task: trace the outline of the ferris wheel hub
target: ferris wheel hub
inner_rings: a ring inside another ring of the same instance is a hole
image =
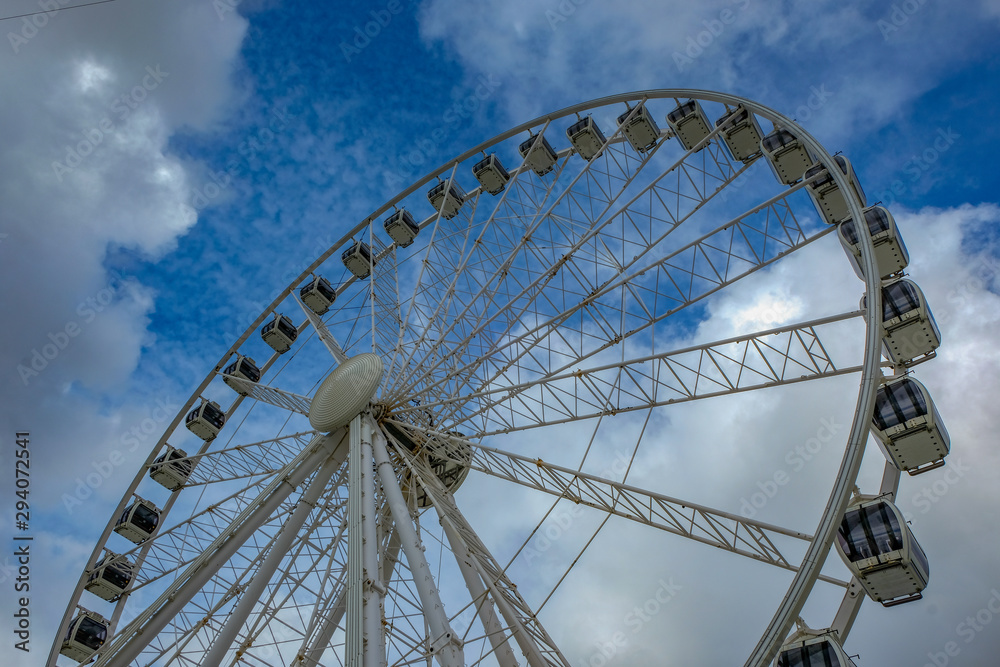
[[[374,353],[363,353],[347,360],[331,372],[320,385],[313,398],[308,415],[310,424],[319,431],[329,432],[346,425],[367,406],[374,395],[383,377],[384,367],[382,359]]]

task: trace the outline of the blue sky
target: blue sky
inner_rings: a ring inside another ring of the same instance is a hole
[[[895,213],[913,256],[912,275],[927,293],[947,338],[938,359],[919,370],[939,391],[955,452],[972,472],[924,513],[911,501],[934,574],[924,602],[889,611],[867,603],[847,646],[865,664],[922,665],[952,640],[962,648],[949,665],[994,665],[1000,636],[991,625],[967,643],[956,628],[1000,590],[1000,570],[990,548],[1000,520],[989,510],[1000,498],[993,482],[998,363],[997,347],[1000,179],[991,159],[1000,147],[995,111],[1000,99],[1000,5],[996,0],[812,3],[712,0],[701,2],[554,0],[303,3],[262,0],[179,0],[168,4],[121,0],[35,19],[2,21],[0,122],[7,131],[0,154],[0,291],[9,319],[0,356],[4,406],[0,411],[0,467],[10,470],[16,430],[32,433],[32,529],[40,556],[32,569],[32,653],[15,655],[16,665],[41,665],[72,586],[106,520],[167,422],[154,416],[166,406],[176,410],[253,317],[308,263],[383,202],[453,156],[533,117],[602,96],[647,89],[696,88],[743,95],[792,116],[831,150],[849,155],[871,202],[882,200]],[[138,443],[74,513],[62,499],[117,446]],[[712,591],[682,601],[693,618],[709,618],[712,605],[727,605],[747,615],[741,638],[764,627],[758,611]],[[611,575],[580,592],[589,601],[642,589],[642,583]],[[659,639],[643,632],[618,664],[653,664]],[[720,302],[682,323],[686,330],[744,312],[740,303]],[[23,370],[71,324],[80,330],[34,375]],[[797,308],[777,269],[753,288]],[[733,501],[745,494],[737,464],[726,461],[712,474],[733,482]],[[570,635],[571,652],[583,664],[594,642]],[[33,0],[10,0],[2,16],[38,11]],[[696,642],[703,646],[731,628],[701,627]],[[14,534],[12,504],[6,501],[0,522],[5,536]],[[899,493],[904,502],[934,480],[917,479]],[[677,580],[694,582],[698,571],[676,566]],[[69,154],[89,141],[95,149],[77,160]],[[3,637],[10,642],[8,602],[4,602]],[[817,262],[817,283],[828,266]],[[0,587],[12,586],[5,568]]]

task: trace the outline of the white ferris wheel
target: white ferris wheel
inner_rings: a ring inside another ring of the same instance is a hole
[[[903,274],[909,259],[890,212],[868,203],[848,160],[832,155],[790,119],[751,100],[700,90],[658,90],[612,96],[571,107],[520,125],[454,158],[375,210],[307,266],[241,334],[172,421],[112,514],[74,590],[47,665],[440,665],[570,665],[563,647],[578,638],[548,629],[544,609],[555,589],[572,600],[572,586],[561,586],[593,538],[539,591],[516,583],[533,571],[524,562],[525,547],[536,531],[497,535],[491,522],[475,526],[461,492],[484,480],[554,505],[567,502],[612,522],[633,521],[665,543],[687,539],[728,552],[734,568],[780,568],[791,583],[745,664],[851,666],[843,646],[865,596],[890,606],[919,598],[929,576],[926,558],[891,501],[902,470],[914,475],[943,464],[950,442],[929,394],[910,369],[933,355],[941,339],[919,288]],[[647,452],[674,446],[661,416],[688,404],[852,375],[858,379],[850,426],[837,439],[843,459],[818,495],[821,512],[807,531],[753,520],[735,508],[682,497],[631,472]],[[734,330],[698,339],[699,309],[815,243],[840,245],[860,281],[848,289],[855,305],[765,330]],[[882,486],[862,495],[855,485],[869,435],[887,457]],[[819,586],[843,593],[825,617],[801,618],[808,597]],[[820,570],[834,547],[848,568],[839,579]],[[601,471],[612,443],[628,462],[625,470]]]

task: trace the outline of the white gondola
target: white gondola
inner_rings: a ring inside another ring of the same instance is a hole
[[[567,136],[576,153],[586,160],[589,161],[598,156],[607,140],[600,128],[589,114],[588,116],[576,122],[567,129]]]
[[[910,366],[933,357],[941,342],[940,332],[921,291],[911,280],[903,278],[882,286],[882,304],[883,348],[886,356],[893,364]],[[862,308],[865,308],[865,298],[862,298]]]
[[[368,277],[376,263],[374,256],[368,244],[360,241],[353,243],[342,252],[341,259],[346,268],[359,279],[364,279]]]
[[[876,263],[880,276],[884,280],[908,267],[909,255],[892,215],[888,210],[880,206],[873,206],[865,209],[864,214],[868,232],[874,245]],[[838,233],[842,246],[847,254],[857,276],[863,280],[864,273],[860,263],[861,253],[860,240],[855,223],[851,217],[840,223]]]
[[[789,131],[783,128],[776,128],[772,133],[767,135],[761,142],[761,150],[779,181],[787,185],[791,185],[799,181],[805,172],[814,162],[806,147]]]
[[[530,135],[528,139],[524,140],[519,146],[518,150],[523,159],[525,164],[540,176],[547,174],[552,170],[557,161],[557,154],[544,136],[538,135]]]
[[[192,433],[206,441],[214,439],[225,424],[225,414],[216,402],[202,399],[202,403],[186,415],[185,425]]]
[[[682,145],[684,149],[690,151],[700,142],[708,136],[711,130],[708,119],[700,104],[697,100],[689,100],[688,102],[681,104],[665,116],[667,123]]]
[[[808,191],[817,209],[828,224],[837,224],[850,216],[847,200],[839,187],[834,180],[833,176],[823,163],[816,163],[804,173],[803,178],[807,180],[818,175],[817,179],[809,184]],[[846,178],[852,190],[863,208],[867,204],[866,196],[857,178],[852,165],[848,159],[839,155],[833,158]]]
[[[193,461],[188,458],[185,451],[166,445],[166,452],[156,459],[149,469],[150,477],[155,481],[169,490],[174,491],[182,487],[187,481],[194,467]]]
[[[399,247],[406,247],[412,244],[420,230],[419,226],[410,213],[404,208],[396,211],[383,221],[383,227],[387,233]]]
[[[300,298],[305,305],[318,315],[324,315],[335,301],[336,293],[330,282],[321,276],[314,276],[312,279],[301,287],[299,293]]]
[[[473,173],[475,177],[485,191],[492,195],[496,195],[503,191],[510,178],[509,174],[495,153],[491,153],[476,163],[473,167]]]
[[[903,376],[889,381],[877,390],[871,430],[876,437],[884,454],[900,470],[915,475],[943,466],[950,449],[950,437],[927,389],[919,382],[911,377]]]
[[[642,153],[647,151],[655,145],[660,136],[660,131],[647,107],[643,106],[637,109],[627,108],[625,112],[618,117],[617,122],[627,140],[636,151]]]
[[[103,599],[109,601],[117,600],[128,587],[134,578],[134,564],[125,558],[109,551],[96,564],[89,573],[85,589]]]
[[[856,667],[839,642],[835,632],[829,629],[818,631],[804,628],[797,631],[785,641],[774,664],[777,667]]]
[[[110,623],[100,615],[82,608],[80,613],[69,624],[59,652],[71,659],[81,663],[88,659],[106,643]]]
[[[257,366],[252,358],[241,355],[237,355],[237,359],[224,369],[223,374],[223,381],[238,393],[245,396],[250,393],[244,383],[255,383],[259,382],[261,375],[260,370]]]
[[[763,134],[755,116],[740,104],[736,109],[719,118],[716,122],[716,127],[725,124],[720,131],[720,136],[734,159],[744,162],[748,162],[761,154],[761,143]]]
[[[887,607],[920,599],[929,577],[929,567],[926,556],[906,524],[898,508],[884,497],[858,496],[849,505],[838,532],[837,546],[843,560],[871,598]]]
[[[136,500],[125,509],[114,527],[115,532],[135,543],[140,544],[152,535],[159,523],[160,510],[151,502],[136,496]]]
[[[441,213],[444,218],[449,219],[454,218],[461,208],[465,201],[466,193],[457,182],[440,181],[428,191],[427,196],[428,200],[433,208]]]
[[[281,314],[275,314],[274,318],[262,327],[261,334],[263,341],[280,354],[287,352],[297,337],[298,332],[291,319]]]

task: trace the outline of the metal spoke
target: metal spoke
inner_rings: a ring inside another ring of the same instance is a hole
[[[464,395],[422,402],[419,410],[435,409],[442,424],[475,423],[480,437],[672,404],[858,372],[859,366],[838,367],[822,343],[820,332],[838,323],[861,316],[861,310],[634,359],[545,376],[519,383],[513,378],[502,378],[490,388]],[[397,409],[398,414],[413,413],[417,407]]]

